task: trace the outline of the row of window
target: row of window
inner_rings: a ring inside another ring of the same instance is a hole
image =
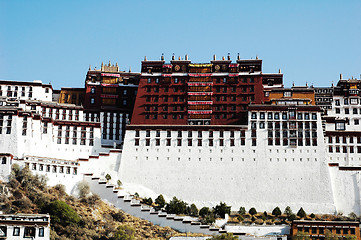
[[[326,227],[297,227],[297,231],[300,232],[310,233],[315,234],[325,234],[325,231],[328,230],[331,232],[332,232],[332,228],[336,230],[333,231],[337,234],[349,235],[347,234],[356,235],[355,228],[347,228],[335,227],[337,228],[330,227],[324,228]],[[310,231],[311,229],[311,233]]]
[[[361,144],[361,136],[357,136],[357,137],[350,136],[346,137],[347,136],[341,137],[337,136],[333,137],[334,136],[329,136],[328,139],[328,143],[334,143],[332,142],[339,143],[342,141],[342,143],[355,143],[357,140],[357,143]],[[348,142],[347,140],[348,138]]]
[[[47,165],[34,163],[30,164],[31,163],[26,163],[26,166],[30,168],[31,166],[31,170],[37,171],[35,170],[42,171],[56,173],[61,173],[77,175],[78,171],[77,167],[68,167],[52,165]]]
[[[341,153],[341,149],[342,151],[342,153],[355,153],[356,149],[357,151],[357,153],[361,153],[361,146],[355,146],[357,147],[353,146],[329,146],[329,152],[331,153],[335,152],[336,153]]]
[[[183,136],[187,136],[188,138],[192,138],[193,136],[197,136],[198,138],[202,138],[205,132],[207,132],[209,138],[213,138],[214,136],[214,131],[174,131],[167,130],[166,133],[166,137],[171,139],[172,135],[172,131],[174,136],[175,132],[177,136],[177,138],[182,138]],[[145,131],[145,135],[148,139],[152,135],[153,138],[155,132],[155,138],[159,138],[161,134],[161,130],[156,130],[154,131],[148,130]],[[233,138],[237,135],[235,131],[227,131],[227,137]],[[225,132],[226,131],[219,131],[215,131],[218,133],[218,137],[220,138],[224,138]],[[239,134],[239,137],[244,138],[245,136],[245,130],[241,130],[238,134]],[[136,130],[135,133],[135,137],[138,138],[140,137],[140,130]]]
[[[317,129],[317,122],[298,122],[292,121],[288,122],[285,121],[281,122],[267,122],[267,129],[281,129],[282,126],[282,129],[299,129],[297,130],[306,129],[310,129],[312,128],[313,130]],[[262,121],[261,120],[258,124],[259,125],[259,129],[265,129],[266,127],[266,122]],[[257,129],[257,123],[256,121],[251,121],[251,129]]]
[[[187,138],[187,146],[195,146],[202,147],[205,141],[203,139],[199,139],[195,140],[191,138]],[[212,147],[215,146],[215,142],[218,142],[218,146],[225,146],[225,142],[224,139],[218,139],[217,141],[211,138],[209,139],[208,140],[208,146]],[[229,146],[233,148],[236,144],[236,143],[234,138],[230,138],[232,139],[229,139]],[[164,146],[172,146],[171,141],[172,143],[171,138],[167,138],[164,142],[165,142]],[[161,146],[161,142],[162,142],[160,138],[156,138],[154,141],[155,146]],[[179,138],[176,142],[176,146],[182,146],[183,142],[184,142],[183,139]],[[145,142],[145,146],[150,146],[151,144],[151,139],[146,137]],[[244,146],[246,141],[245,138],[241,138],[239,142],[239,146]],[[140,139],[136,137],[135,142],[135,146],[139,146],[140,144]]]
[[[30,238],[32,239],[36,237],[36,228],[34,227],[24,227],[23,239],[24,238]],[[0,238],[10,236],[10,234],[8,232],[7,226],[0,226],[0,229],[3,233],[3,235],[0,235]],[[21,232],[21,228],[19,227],[13,227],[12,237],[13,236],[20,236]],[[42,227],[38,228],[38,237],[44,237],[44,229],[45,228]]]
[[[171,83],[177,84],[180,83],[184,84],[186,81],[186,79],[184,78],[178,78],[176,77],[171,80]],[[235,79],[219,78],[214,78],[216,84],[217,83],[228,83],[226,82],[230,80],[234,81],[239,79]],[[239,82],[246,83],[254,83],[254,78],[241,78],[240,77]],[[160,79],[159,78],[151,79],[153,78],[148,78],[147,81],[148,84],[153,83],[159,84],[160,83]],[[209,80],[213,82],[213,79],[209,79]],[[198,77],[197,78],[198,80]]]
[[[285,146],[289,146],[294,147],[299,146],[317,146],[317,138],[297,138],[293,139],[283,138],[284,139],[278,138],[268,138],[268,145],[270,146],[274,145],[276,146],[280,146],[282,141],[282,145]],[[312,142],[312,145],[311,144]]]
[[[361,109],[356,108],[352,108],[352,114],[361,114]],[[344,110],[344,114],[350,114],[350,110],[351,109],[347,108],[342,109]],[[335,113],[337,114],[341,114],[341,109],[339,108],[335,108]]]
[[[116,104],[116,99],[108,99],[104,98],[103,100],[102,98],[102,104],[108,105],[112,105]],[[122,105],[125,106],[127,106],[128,102],[126,99],[123,99],[122,101]],[[92,97],[90,99],[90,104],[95,104],[95,99],[96,98]]]
[[[296,112],[294,111],[289,111],[287,112],[258,112],[251,112],[251,119],[257,119],[257,118],[261,119],[265,119],[267,115],[267,119],[269,120],[273,120],[271,119],[279,120],[281,115],[282,119],[283,120],[292,119],[296,119]],[[317,114],[315,113],[307,113],[297,112],[297,120],[310,120],[310,116],[312,120],[317,120]]]
[[[344,98],[343,104],[346,105],[353,104],[351,105],[358,104],[359,102],[360,101],[356,98],[352,98],[348,99],[349,98]],[[335,99],[335,104],[336,106],[340,106],[341,104],[340,99]],[[361,105],[361,100],[360,102]]]

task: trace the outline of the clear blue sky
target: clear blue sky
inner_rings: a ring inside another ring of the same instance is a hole
[[[146,54],[148,59],[159,59],[164,52],[166,61],[170,61],[172,54],[183,57],[187,53],[193,62],[210,62],[214,53],[219,58],[230,53],[233,61],[239,52],[242,58],[254,58],[257,54],[263,61],[263,72],[277,72],[280,67],[284,75],[285,86],[290,86],[294,81],[296,85],[303,85],[307,82],[319,86],[330,86],[332,81],[336,83],[341,72],[345,78],[353,76],[360,78],[361,70],[361,0],[335,1],[331,0],[277,1],[266,0],[244,1],[197,1],[193,0],[171,1],[114,1],[110,0],[98,1],[58,1],[0,0],[0,79],[31,81],[38,78],[46,83],[51,82],[56,89],[63,87],[83,87],[86,73],[90,64],[99,67],[102,61],[118,62],[122,70],[128,70],[130,66],[133,71],[139,71],[141,62]]]

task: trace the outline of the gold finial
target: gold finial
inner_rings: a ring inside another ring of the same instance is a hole
[[[108,66],[111,66],[111,61],[109,59],[109,63]]]
[[[129,74],[131,71],[131,67],[129,67]]]
[[[88,69],[90,72],[91,68],[91,64],[89,64],[89,69]]]
[[[340,80],[344,79],[343,78],[343,75],[341,73],[340,75]]]
[[[116,61],[116,67],[118,67],[118,63]]]
[[[281,73],[281,68],[279,68],[279,73]]]
[[[186,53],[185,58],[185,60],[188,60],[188,55]]]
[[[225,60],[225,58],[226,57],[222,56],[222,60]]]
[[[144,60],[145,61],[147,61],[147,57],[145,55]]]
[[[256,55],[256,60],[258,60],[258,55]]]
[[[213,59],[215,62],[216,58],[216,54],[213,55]]]
[[[227,58],[227,60],[231,60],[230,57],[230,53],[228,53]]]
[[[181,60],[181,57],[179,56],[178,60]]]
[[[105,66],[104,65],[103,61],[101,64],[101,67]]]
[[[161,58],[162,61],[164,61],[164,53],[162,53]]]
[[[238,60],[240,60],[240,54],[238,52],[237,59]]]
[[[173,52],[172,59],[173,60],[175,60],[175,56]]]

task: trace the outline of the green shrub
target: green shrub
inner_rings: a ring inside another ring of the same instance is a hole
[[[65,226],[72,225],[77,225],[80,220],[80,218],[75,210],[73,209],[67,204],[64,201],[56,200],[51,202],[41,211],[44,213],[49,213],[51,217],[51,223],[54,224],[58,224],[65,227]]]
[[[119,222],[123,222],[124,218],[125,220],[124,213],[120,211],[116,211],[118,212],[112,212],[111,215],[114,220]]]
[[[200,209],[199,214],[201,217],[204,217],[210,213],[210,209],[208,207],[204,207]]]
[[[301,219],[302,218],[306,217],[307,214],[306,213],[303,209],[302,206],[297,213],[297,217],[298,215]]]
[[[106,174],[105,177],[106,180],[109,181],[111,180],[111,175],[110,174]]]
[[[167,213],[174,214],[186,214],[187,207],[187,203],[183,202],[185,201],[180,200],[175,197],[173,197],[173,199],[166,205],[165,209]]]
[[[214,213],[216,216],[217,217],[225,218],[225,214],[230,214],[231,207],[226,205],[226,203],[220,202],[220,204],[215,206],[213,209],[214,209]]]
[[[257,212],[255,208],[253,207],[249,210],[249,214],[253,215],[256,214],[257,214]]]
[[[226,233],[228,234],[224,234],[213,236],[210,238],[208,239],[211,240],[235,240],[239,238],[235,236],[233,236],[233,233]]]
[[[191,204],[191,207],[190,205],[188,213],[190,216],[197,217],[198,215],[198,209],[195,204]]]
[[[145,198],[141,200],[142,203],[150,206],[154,203],[153,202],[152,198],[148,197],[150,198]]]
[[[288,218],[289,221],[293,221],[297,219],[297,218],[295,214],[291,214]]]
[[[316,217],[314,213],[311,213],[310,216],[311,218],[315,218]]]
[[[155,200],[155,204],[157,204],[156,210],[158,210],[164,208],[164,207],[166,203],[166,202],[162,194],[160,194]]]
[[[287,206],[284,211],[284,214],[288,215],[286,216],[288,217],[293,214],[293,213],[290,207],[288,206]]]
[[[272,211],[272,215],[277,216],[281,215],[282,213],[279,207],[277,207]]]
[[[122,225],[118,227],[113,239],[116,240],[131,240],[135,239],[134,235],[135,231],[132,227],[126,225]]]
[[[244,207],[240,207],[239,211],[237,212],[241,215],[243,215],[247,212],[246,211]]]

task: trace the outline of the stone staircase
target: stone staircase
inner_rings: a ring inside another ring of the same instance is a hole
[[[162,211],[157,211],[153,208],[147,205],[140,204],[140,201],[135,199],[132,195],[128,195],[123,192],[116,189],[114,185],[108,184],[106,180],[98,177],[93,176],[93,174],[84,174],[84,180],[89,183],[90,189],[93,193],[98,194],[101,198],[105,200],[127,213],[132,215],[149,221],[156,225],[162,226],[163,227],[167,226],[172,228],[180,232],[185,232],[200,233],[210,235],[215,235],[224,233],[228,232],[224,230],[219,228],[212,227],[208,225],[202,225],[198,218],[195,218],[187,216],[179,216],[172,214],[168,214]]]

